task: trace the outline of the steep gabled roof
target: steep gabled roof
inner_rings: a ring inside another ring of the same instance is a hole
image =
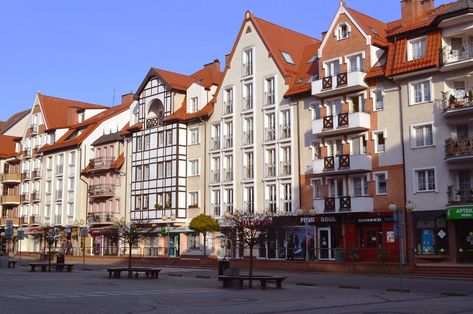
[[[92,146],[104,145],[105,144],[112,143],[123,140],[122,136],[120,135],[120,131],[119,131],[112,133],[104,134],[94,141],[91,145]]]
[[[387,28],[387,24],[379,20],[369,16],[365,14],[355,10],[348,7],[345,7],[347,11],[356,21],[364,31],[364,32],[372,37],[372,41],[373,45],[377,45],[383,47],[387,47],[386,34]]]
[[[317,56],[318,48],[320,47],[320,43],[306,46],[301,60],[294,81],[286,92],[284,96],[289,97],[306,93],[310,93],[311,87],[312,78],[318,76],[319,62]]]
[[[30,109],[25,110],[20,112],[18,112],[13,115],[6,121],[0,122],[0,134],[2,134],[9,130],[12,127],[18,122],[30,113]]]
[[[214,100],[213,100],[207,104],[201,109],[196,112],[190,113],[187,112],[187,97],[185,97],[181,107],[172,114],[164,118],[163,122],[167,123],[171,123],[179,121],[182,122],[188,122],[194,120],[202,119],[206,119],[210,117],[214,110]]]
[[[48,129],[55,129],[66,128],[70,126],[68,120],[69,108],[88,109],[106,109],[110,107],[108,107],[89,103],[49,96],[38,93],[39,98],[44,118],[47,125]]]
[[[156,68],[152,68],[153,71],[172,89],[183,91],[185,92],[190,85],[194,82],[194,78],[190,76]]]
[[[16,144],[21,138],[13,136],[9,136],[1,134],[0,137],[0,148],[1,146],[0,153],[0,158],[3,159],[13,157],[18,155],[15,151]]]

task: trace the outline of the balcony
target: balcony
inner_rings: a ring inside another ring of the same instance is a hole
[[[253,97],[251,96],[245,96],[247,97],[243,97],[242,102],[242,111],[248,111],[253,109]]]
[[[276,137],[275,129],[273,128],[265,128],[264,131],[264,141],[266,142],[275,141]]]
[[[313,121],[313,134],[317,134],[319,136],[331,136],[339,134],[355,132],[361,132],[366,131],[370,129],[370,114],[365,112],[354,112],[352,113],[341,113],[334,117],[333,115],[326,116],[321,119],[317,119]]]
[[[28,132],[32,135],[38,134],[38,125],[36,124],[31,124],[28,129]]]
[[[243,175],[242,173],[243,180],[252,180],[254,177],[254,170],[253,166],[244,166],[243,169]]]
[[[30,194],[30,202],[39,202],[40,200],[40,193],[37,191],[35,191]]]
[[[31,179],[31,174],[28,170],[24,170],[21,175],[23,181],[26,181]]]
[[[26,215],[21,215],[19,218],[19,225],[27,225],[28,223],[28,216]]]
[[[42,178],[41,177],[41,169],[37,168],[36,168],[31,172],[31,176],[33,180],[38,179]]]
[[[346,173],[365,171],[372,171],[372,156],[363,154],[356,155],[352,155],[344,154],[345,155],[333,156],[329,156],[322,159],[316,159],[314,162],[313,173],[329,173],[331,174],[337,172],[337,174]]]
[[[210,143],[210,150],[219,150],[220,148],[220,137],[212,137]]]
[[[223,113],[225,115],[229,115],[233,114],[233,102],[224,102],[224,106]]]
[[[275,213],[277,212],[277,205],[276,200],[272,199],[274,200],[266,200],[265,205],[265,211]]]
[[[465,189],[465,188],[461,189],[457,186],[453,185],[449,185],[447,190],[448,200],[448,206],[461,205],[469,205],[473,204],[473,190],[470,188]]]
[[[444,46],[440,52],[441,64],[441,70],[446,71],[453,70],[469,66],[473,63],[473,48],[472,44],[468,44],[458,49],[453,49],[449,46]]]
[[[21,152],[23,153],[23,157],[26,159],[32,158],[32,150],[28,148],[29,149],[25,149]]]
[[[233,169],[224,169],[223,172],[223,182],[232,182],[233,180]]]
[[[224,136],[223,141],[223,149],[229,149],[233,147],[233,136],[231,135],[227,135],[229,136]]]
[[[96,212],[98,213],[88,213],[87,216],[87,223],[90,224],[104,224],[108,223],[110,224],[114,222],[114,218],[115,218],[114,214],[110,213],[100,212]]]
[[[36,214],[34,215],[29,216],[29,221],[28,219],[29,225],[35,225],[40,224],[40,222],[39,215]]]
[[[14,226],[16,226],[20,225],[20,218],[18,217],[4,217],[0,218],[0,225],[5,226],[8,220],[12,221]]]
[[[265,92],[263,106],[270,106],[275,105],[275,93],[273,92]]]
[[[254,143],[253,130],[248,130],[243,132],[243,145],[252,145]]]
[[[280,128],[279,139],[289,139],[291,136],[291,127],[288,125],[281,125]]]
[[[469,161],[473,160],[473,137],[464,137],[462,138],[450,138],[445,141],[445,152],[446,156],[445,159],[447,163],[456,162]]]
[[[88,191],[90,199],[91,198],[107,197],[111,197],[115,196],[115,185],[105,184],[100,184],[96,185],[91,185]]]
[[[16,205],[20,204],[21,200],[21,196],[19,195],[2,195],[0,198],[0,203],[3,205]]]
[[[115,159],[114,157],[98,157],[90,160],[90,167],[89,171],[97,171],[107,169],[109,169]]]
[[[338,197],[328,197],[314,200],[314,207],[318,214],[328,213],[359,212],[373,212],[373,198],[366,196],[342,196]]]
[[[264,176],[265,178],[269,178],[276,177],[276,164],[274,163],[265,163],[264,172]]]
[[[287,176],[291,175],[291,165],[289,161],[281,161],[280,164],[280,171],[279,176]]]
[[[473,114],[473,99],[470,99],[467,93],[464,98],[459,98],[455,97],[452,93],[449,93],[444,95],[442,99],[443,115],[445,118],[456,117],[463,118],[467,114]]]
[[[347,73],[347,72],[337,74],[337,75],[325,77],[319,80],[312,82],[312,95],[319,97],[326,97],[335,95],[364,89],[368,87],[364,79],[367,73],[359,71],[356,71]]]
[[[22,175],[19,173],[5,173],[1,175],[1,180],[2,184],[15,183],[20,183],[22,178]]]
[[[157,117],[150,118],[146,120],[146,129],[148,129],[152,128],[157,127],[163,124],[163,121],[162,121],[164,117],[162,112],[161,111]]]
[[[216,169],[218,170],[211,170],[210,179],[210,184],[217,184],[221,182],[220,171],[220,169]]]

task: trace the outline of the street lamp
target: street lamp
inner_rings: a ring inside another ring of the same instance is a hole
[[[404,252],[404,239],[405,217],[405,213],[412,211],[415,207],[415,205],[409,201],[404,205],[405,212],[402,209],[398,207],[395,203],[390,203],[387,208],[394,213],[393,217],[396,225],[399,242],[399,256],[400,286],[403,290],[403,274]]]
[[[80,227],[79,230],[79,235],[82,239],[83,255],[83,268],[85,265],[85,253],[86,249],[85,244],[85,238],[87,237],[87,233],[88,231],[86,225],[85,227],[85,222],[82,218],[79,222]]]
[[[171,250],[171,237],[169,232],[170,228],[171,222],[174,222],[176,220],[176,216],[172,214],[172,208],[171,210],[171,214],[172,215],[168,216],[164,213],[165,209],[163,209],[163,213],[161,218],[163,222],[166,222],[166,226],[167,226],[166,232],[168,236],[168,240],[169,250]]]
[[[309,218],[313,218],[316,214],[316,209],[312,208],[307,211],[303,209],[299,209],[297,213],[297,215],[303,217],[305,224],[305,261],[309,261],[309,248],[308,241],[309,243],[308,230],[308,226]]]

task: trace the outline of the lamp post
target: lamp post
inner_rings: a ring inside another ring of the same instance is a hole
[[[171,213],[170,217],[165,214],[165,209],[163,209],[163,213],[161,218],[163,222],[166,222],[167,229],[166,231],[168,236],[168,240],[169,250],[171,250],[171,236],[169,231],[170,229],[171,222],[173,222],[176,220],[176,216],[172,214],[172,209],[170,209]],[[168,258],[169,256],[171,254],[168,254]]]
[[[388,209],[393,212],[393,215],[396,226],[397,233],[399,241],[399,261],[400,283],[400,289],[403,290],[403,274],[404,252],[404,240],[405,218],[405,212],[411,212],[415,207],[414,203],[409,202],[404,205],[405,211],[398,207],[395,203],[391,203],[388,205]]]
[[[309,256],[310,256],[309,252],[309,248],[308,241],[309,243],[308,230],[308,226],[309,218],[313,218],[316,214],[316,209],[312,208],[307,211],[303,209],[299,209],[297,213],[298,215],[299,216],[303,218],[305,223],[305,260],[309,262]]]
[[[85,222],[82,218],[79,222],[80,227],[79,230],[79,234],[81,238],[82,245],[83,251],[83,268],[85,265],[85,253],[86,249],[85,244],[85,239],[87,236],[87,227],[85,226]]]

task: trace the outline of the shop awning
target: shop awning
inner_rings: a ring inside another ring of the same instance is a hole
[[[117,229],[113,227],[107,226],[103,226],[105,227],[92,227],[89,229],[89,233],[93,236],[104,235],[116,235],[117,233]]]
[[[196,232],[192,230],[187,228],[172,228],[174,229],[169,229],[168,232],[171,233],[194,233]]]
[[[447,209],[447,219],[450,220],[456,220],[473,219],[473,206],[469,205],[471,206],[457,206],[451,207]]]

